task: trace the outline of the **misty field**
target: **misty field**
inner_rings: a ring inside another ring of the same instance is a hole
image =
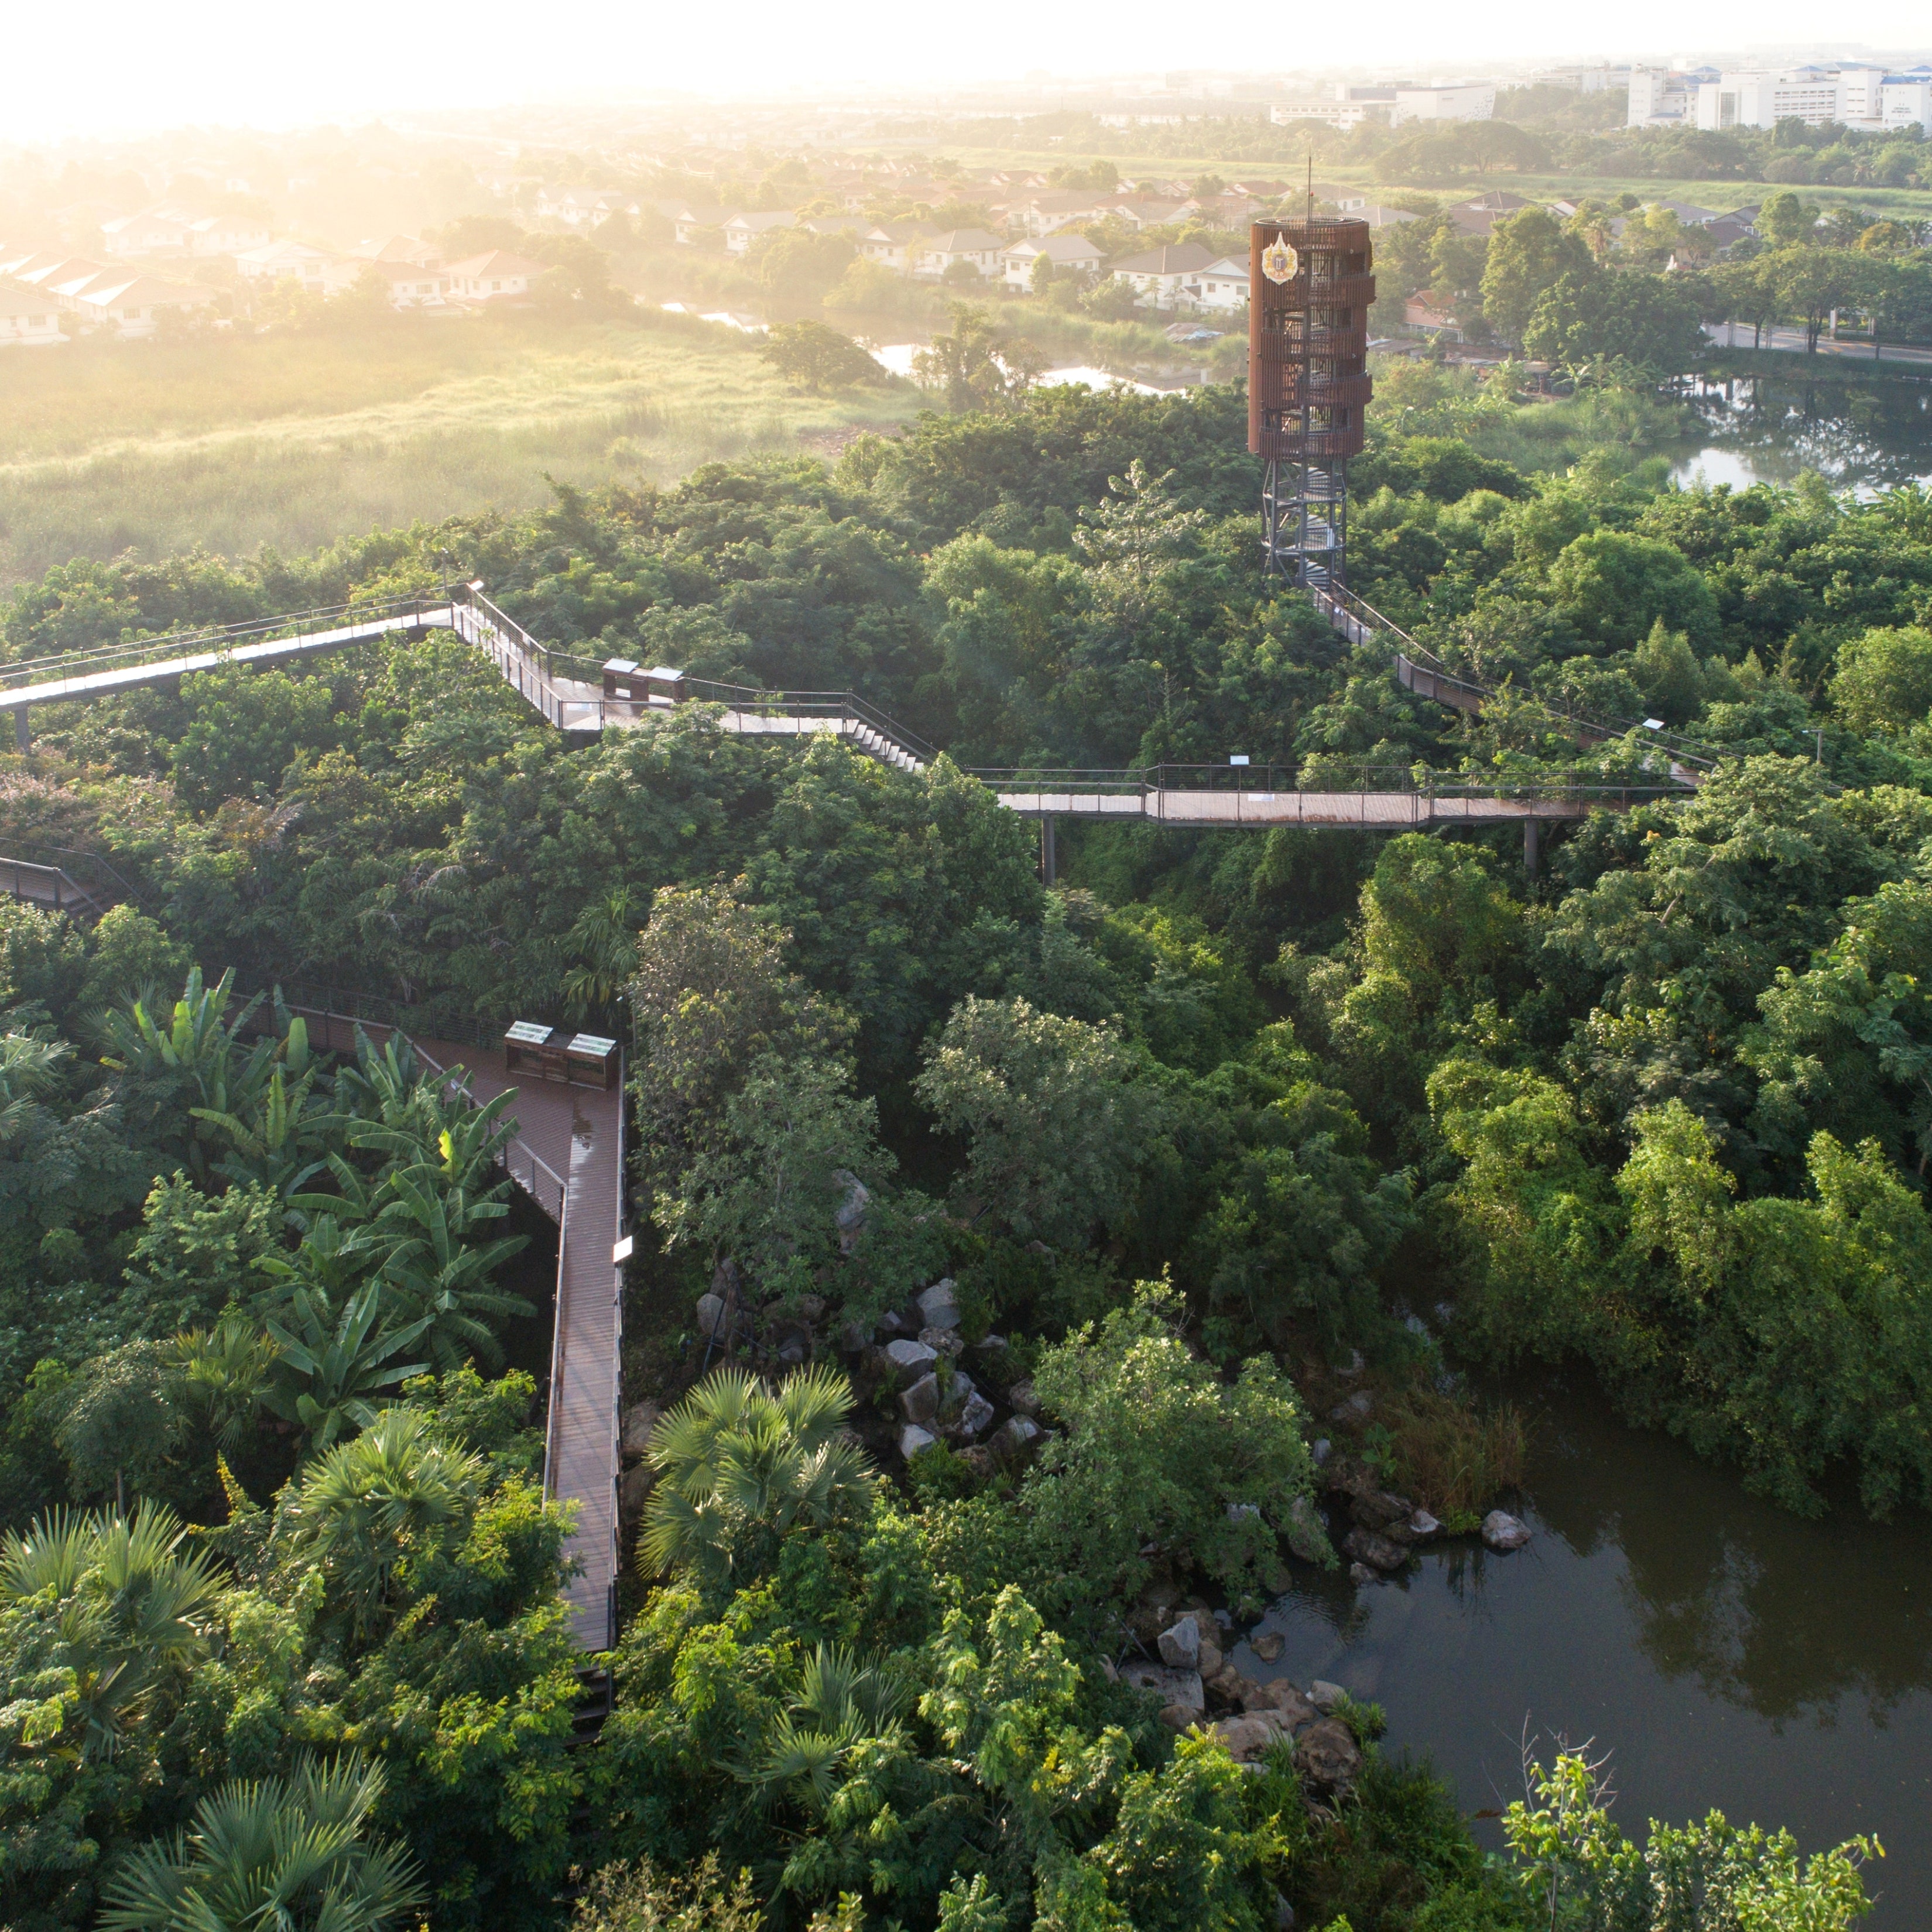
[[[0,584],[15,583],[76,556],[158,556],[197,546],[230,555],[310,548],[346,532],[542,500],[550,477],[584,484],[617,477],[669,482],[704,460],[754,451],[813,448],[855,424],[892,422],[914,413],[921,399],[903,387],[826,400],[792,394],[748,341],[698,326],[406,319],[360,334],[290,334],[168,344],[94,342],[0,355]]]

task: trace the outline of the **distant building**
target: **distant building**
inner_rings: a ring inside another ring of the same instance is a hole
[[[532,284],[547,271],[548,265],[504,250],[489,250],[449,265],[444,275],[445,297],[478,306],[527,300]]]
[[[124,339],[139,339],[153,334],[164,314],[186,315],[213,309],[217,298],[214,290],[203,286],[170,282],[144,274],[122,272],[100,276],[70,293],[74,311],[95,327],[111,328]]]
[[[1035,262],[1042,255],[1050,261],[1056,274],[1098,274],[1102,259],[1100,250],[1082,234],[1061,231],[1040,238],[1018,241],[1001,250],[998,259],[1004,279],[1010,287],[1030,288]]]
[[[1250,272],[1248,262],[1224,256],[1183,282],[1180,294],[1192,305],[1204,310],[1224,312],[1246,308],[1250,293]]]
[[[747,254],[754,242],[767,233],[795,226],[795,217],[788,211],[734,214],[722,224],[725,247],[730,253]]]
[[[1683,125],[1691,112],[1691,99],[1697,80],[1684,74],[1663,69],[1636,68],[1630,70],[1626,125],[1631,128]]]
[[[286,239],[242,251],[235,256],[236,270],[248,281],[272,284],[286,280],[298,283],[307,293],[324,294],[334,269],[335,257],[328,251],[293,240]]]
[[[1216,259],[1209,250],[1197,242],[1169,245],[1127,258],[1115,265],[1111,277],[1133,290],[1141,305],[1172,310],[1182,298],[1183,284],[1212,266]]]
[[[1902,73],[1885,75],[1880,88],[1880,116],[1882,127],[1886,131],[1901,130],[1915,128],[1924,134],[1932,135],[1932,70],[1922,67]]]
[[[1487,121],[1493,117],[1497,89],[1493,80],[1432,84],[1428,87],[1396,86],[1390,119],[1392,128],[1418,121],[1446,122]]]
[[[1796,118],[1817,128],[1838,122],[1864,131],[1879,131],[1883,128],[1887,88],[1894,79],[1882,69],[1858,66],[1818,66],[1774,70],[1726,70],[1696,86],[1692,118],[1699,129],[1716,132],[1733,128],[1773,128],[1781,120]]]
[[[1454,205],[1443,212],[1460,233],[1468,236],[1487,236],[1498,222],[1532,204],[1527,199],[1507,190],[1492,190],[1465,202]]]
[[[875,225],[862,233],[857,243],[862,257],[898,272],[909,271],[916,250],[937,231],[932,224],[914,222],[896,222]]]
[[[0,284],[0,346],[58,346],[68,340],[59,326],[58,310],[51,299],[42,292],[23,286]]]
[[[1445,302],[1432,292],[1426,291],[1408,298],[1404,305],[1404,325],[1418,333],[1457,342],[1462,339],[1460,320],[1448,309]]]
[[[573,230],[586,230],[597,227],[616,214],[634,218],[641,212],[638,199],[614,189],[592,190],[579,188],[540,188],[536,199],[535,212],[539,219],[556,221]]]
[[[958,262],[966,262],[981,277],[994,276],[1002,247],[1000,238],[982,228],[947,231],[934,236],[917,245],[913,273],[922,279],[939,279]]]
[[[189,223],[185,218],[157,210],[116,217],[100,224],[101,245],[106,254],[122,259],[189,252]]]

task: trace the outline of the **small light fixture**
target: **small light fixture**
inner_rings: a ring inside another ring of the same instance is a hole
[[[1228,762],[1232,766],[1247,766],[1250,762],[1250,756],[1245,754],[1232,754]]]
[[[1642,728],[1652,730],[1662,730],[1664,728],[1664,721],[1659,719],[1647,718],[1642,721]]]

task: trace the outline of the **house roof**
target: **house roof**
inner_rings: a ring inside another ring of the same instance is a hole
[[[50,288],[107,272],[104,266],[88,258],[77,256],[33,258],[15,271],[16,278],[38,287]]]
[[[0,284],[0,317],[31,316],[49,316],[53,313],[52,306],[44,292],[26,287]]]
[[[959,253],[997,251],[1003,245],[999,238],[981,228],[950,230],[934,236],[926,244],[928,251],[936,253]]]
[[[761,232],[775,227],[794,226],[795,217],[789,210],[734,214],[723,224],[724,226],[743,229],[754,232]]]
[[[446,272],[451,276],[465,279],[530,278],[545,273],[549,265],[501,250],[487,251],[450,265]]]
[[[1250,264],[1230,256],[1222,256],[1208,265],[1199,272],[1203,277],[1212,276],[1218,278],[1247,280],[1250,274]]]
[[[206,304],[214,301],[214,292],[206,286],[173,282],[144,274],[100,278],[95,283],[76,292],[76,298],[92,304],[106,306],[150,306],[158,303]]]
[[[931,224],[908,221],[878,224],[866,231],[862,238],[866,242],[902,244],[920,240],[936,232]]]
[[[1207,248],[1198,242],[1168,245],[1124,260],[1114,265],[1115,272],[1173,275],[1195,273],[1206,268],[1215,258]]]
[[[299,259],[325,262],[329,259],[327,250],[287,238],[272,242],[238,254],[236,259],[238,262],[256,262],[265,264],[279,260]]]
[[[1002,251],[1004,256],[1030,259],[1044,254],[1055,264],[1079,261],[1098,262],[1102,251],[1082,233],[1060,232],[1035,239],[1024,240],[1010,245]]]

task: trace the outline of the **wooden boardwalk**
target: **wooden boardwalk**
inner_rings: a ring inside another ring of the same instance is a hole
[[[467,1089],[479,1102],[510,1091],[518,1137],[509,1150],[508,1172],[560,1227],[560,1250],[545,1456],[546,1495],[578,1504],[578,1528],[566,1552],[581,1566],[564,1592],[578,1643],[592,1653],[611,1648],[616,1637],[622,1274],[612,1254],[621,1232],[624,1188],[622,1086],[608,1092],[508,1076],[501,1048],[482,1048],[412,1035],[420,1053],[442,1069],[466,1069]]]
[[[508,1076],[502,1046],[466,1045],[416,1033],[408,1036],[421,1058],[437,1072],[452,1076],[480,1104],[508,1091],[515,1097],[506,1116],[517,1131],[505,1154],[508,1174],[560,1228],[556,1304],[546,1425],[544,1493],[578,1506],[577,1528],[565,1553],[579,1566],[564,1591],[577,1640],[587,1652],[608,1652],[615,1643],[623,1274],[612,1252],[622,1232],[625,1158],[622,1080],[609,1092]],[[299,1004],[286,1010],[302,1017],[315,1049],[352,1055],[358,1029],[380,1046],[396,1029]]]

